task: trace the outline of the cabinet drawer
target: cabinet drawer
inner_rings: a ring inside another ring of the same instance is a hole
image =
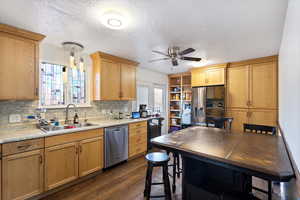
[[[96,137],[103,136],[103,129],[95,129],[91,130],[83,131],[78,132],[65,134],[56,136],[46,137],[45,140],[45,146],[48,147],[62,144],[67,143],[74,142],[82,140]]]
[[[141,143],[145,143],[147,142],[147,138],[145,134],[142,134],[138,135],[134,135],[129,137],[129,145],[136,145]]]
[[[147,136],[147,128],[143,127],[139,128],[131,129],[130,128],[129,133],[130,136],[137,135],[143,135]]]
[[[3,154],[3,156],[19,153],[33,150],[38,149],[44,148],[44,138],[38,138],[40,139],[24,140],[26,141],[15,142],[3,144],[3,150],[2,148]]]
[[[130,130],[133,129],[139,128],[144,127],[142,128],[147,128],[147,121],[142,121],[144,122],[138,122],[129,124],[129,128]]]
[[[131,157],[136,155],[147,151],[147,144],[145,141],[144,143],[134,144],[130,146],[129,151],[129,157]]]

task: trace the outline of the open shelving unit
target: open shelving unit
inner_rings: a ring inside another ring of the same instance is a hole
[[[191,74],[189,72],[185,73],[175,74],[169,75],[169,131],[172,130],[176,129],[180,129],[182,126],[182,112],[185,105],[186,104],[191,104],[192,93],[191,86]]]

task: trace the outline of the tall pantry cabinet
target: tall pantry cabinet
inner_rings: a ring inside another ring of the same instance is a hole
[[[277,99],[277,84],[278,80],[277,75],[277,63],[278,61],[277,56],[268,57],[233,63],[230,63],[227,72],[226,108],[228,117],[234,117],[232,129],[235,131],[243,131],[243,124],[246,123],[275,126],[277,125],[278,106]]]

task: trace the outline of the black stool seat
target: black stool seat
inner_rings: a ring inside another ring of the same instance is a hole
[[[164,197],[168,200],[171,200],[171,194],[169,178],[168,173],[168,162],[170,158],[166,153],[158,152],[153,152],[155,153],[150,153],[145,156],[147,161],[148,161],[147,172],[146,176],[145,185],[144,195],[146,198],[148,200],[151,198],[159,198]],[[163,171],[163,178],[162,176],[163,181],[162,182],[152,183],[152,176],[153,168],[155,167],[162,167]],[[164,185],[164,195],[161,195],[151,196],[151,186],[153,185]]]
[[[158,152],[152,152],[154,153],[150,153],[145,156],[147,160],[148,161],[154,164],[161,164],[165,162],[167,162],[171,159],[170,158],[166,153]]]

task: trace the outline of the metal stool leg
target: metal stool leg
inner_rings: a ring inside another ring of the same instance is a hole
[[[145,186],[144,196],[145,196],[147,200],[151,199],[150,198],[151,191],[152,177],[153,166],[149,163],[148,164],[147,173],[146,177]]]
[[[180,155],[178,154],[177,153],[176,158],[177,162],[176,160],[177,166],[177,177],[180,178]]]
[[[173,169],[172,182],[173,182],[172,187],[172,192],[175,193],[176,189],[176,159],[175,155],[177,154],[173,153],[173,167],[172,171]]]
[[[167,163],[163,165],[163,175],[164,189],[166,197],[167,200],[171,200],[171,194],[170,185],[168,173],[168,165]]]
[[[268,200],[272,200],[272,182],[268,180]]]

